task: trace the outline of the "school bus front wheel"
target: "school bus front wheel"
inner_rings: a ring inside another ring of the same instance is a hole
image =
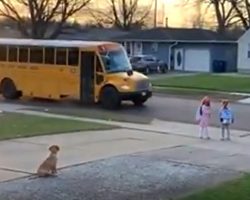
[[[101,103],[104,108],[109,109],[114,109],[118,108],[121,104],[121,99],[120,99],[118,91],[112,86],[107,86],[103,88],[101,92]]]
[[[132,100],[135,106],[141,106],[149,99],[145,97],[137,97]]]

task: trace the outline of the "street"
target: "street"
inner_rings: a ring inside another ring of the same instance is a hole
[[[79,112],[86,113],[98,116],[113,115],[122,119],[119,121],[124,121],[137,122],[144,121],[146,122],[151,120],[156,119],[167,121],[174,121],[195,124],[195,114],[198,107],[200,103],[198,100],[187,99],[183,98],[157,94],[155,94],[145,105],[144,107],[135,107],[130,104],[125,104],[120,110],[114,111],[107,111],[100,108],[96,105],[92,106],[81,106],[77,104],[73,103],[53,102],[30,101],[24,102],[21,101],[17,102],[9,102],[14,104],[16,103],[20,104],[29,105],[46,109],[51,109],[55,108],[62,114],[70,111]],[[235,117],[235,124],[232,125],[232,128],[242,130],[250,130],[249,122],[250,104],[246,104],[232,103],[230,105],[234,113]],[[218,112],[221,105],[219,102],[212,102],[212,113],[211,126],[219,126]]]
[[[163,96],[159,96],[155,95],[146,105],[145,109],[140,109],[138,110],[134,109],[128,110],[124,109],[123,112],[127,114],[131,114],[149,117],[167,121],[174,121],[190,123],[195,123],[195,115],[198,105],[199,107],[200,102],[196,100],[192,100],[188,99]],[[232,127],[235,129],[250,130],[249,122],[250,104],[244,104],[232,103],[230,106],[234,112],[235,118],[235,123]],[[221,104],[217,102],[212,102],[212,115],[211,126],[219,126],[219,122],[218,113]]]

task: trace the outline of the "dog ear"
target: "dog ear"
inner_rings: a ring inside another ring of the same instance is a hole
[[[55,149],[58,151],[60,151],[60,147],[57,145],[55,145]]]
[[[52,152],[54,148],[56,151],[57,151],[61,150],[60,149],[58,145],[53,145],[49,147],[49,151],[51,151]]]

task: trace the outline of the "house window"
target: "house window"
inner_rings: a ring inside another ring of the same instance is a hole
[[[141,42],[138,42],[134,43],[134,55],[138,55],[142,54],[142,53],[143,49],[142,51],[143,46],[142,48],[142,43]]]
[[[158,50],[158,43],[155,42],[154,44],[153,42],[151,47],[153,52],[157,52]]]

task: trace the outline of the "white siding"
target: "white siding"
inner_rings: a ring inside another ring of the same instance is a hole
[[[250,28],[238,41],[238,54],[237,63],[237,67],[239,71],[250,71],[250,54],[249,56],[250,48]]]

